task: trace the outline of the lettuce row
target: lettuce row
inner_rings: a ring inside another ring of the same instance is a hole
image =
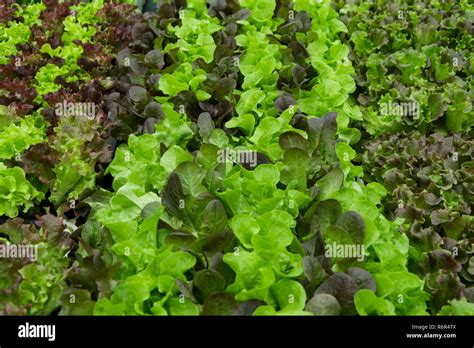
[[[104,4],[104,0],[93,0],[87,3],[80,3],[77,5],[69,7],[74,14],[65,18],[64,25],[64,30],[61,39],[64,45],[71,45],[79,37],[82,42],[88,42],[92,41],[95,34],[96,34],[96,30],[93,25],[97,22],[97,12],[103,8]]]
[[[253,134],[256,125],[266,116],[275,117],[277,113],[273,103],[279,94],[277,86],[278,72],[283,66],[282,61],[282,46],[277,43],[271,43],[267,35],[272,33],[272,29],[282,22],[282,18],[273,18],[273,14],[276,4],[274,0],[267,0],[259,2],[241,1],[241,6],[250,11],[250,16],[245,19],[241,19],[236,22],[242,26],[240,34],[236,36],[236,43],[244,52],[238,61],[239,70],[243,76],[242,91],[234,91],[239,97],[236,109],[237,116],[226,122],[225,127],[230,128],[239,128],[245,135],[249,136]]]
[[[41,21],[39,18],[41,12],[46,6],[41,2],[37,4],[32,4],[26,7],[17,7],[16,15],[23,18],[23,22],[15,22],[11,21],[5,24],[0,22],[0,65],[10,63],[10,57],[22,52],[18,52],[16,46],[27,43],[30,37],[30,27],[34,24],[41,25]]]
[[[66,17],[64,21],[64,30],[61,39],[64,46],[53,49],[49,43],[44,44],[38,51],[54,58],[60,58],[64,60],[64,64],[60,66],[55,64],[49,63],[43,66],[37,71],[32,84],[38,95],[34,100],[47,108],[48,104],[43,96],[53,92],[57,92],[63,88],[56,80],[59,76],[66,76],[66,82],[73,82],[79,79],[89,79],[88,75],[79,67],[78,62],[83,53],[83,47],[72,42],[79,37],[83,43],[91,41],[96,33],[94,26],[97,20],[96,13],[104,6],[103,1],[96,1],[84,3],[68,8],[75,13]],[[94,187],[95,177],[95,165],[98,155],[84,156],[82,149],[88,142],[93,142],[95,135],[89,131],[97,131],[100,127],[91,124],[96,121],[89,122],[88,126],[80,120],[75,120],[71,117],[67,119],[61,119],[59,126],[55,128],[56,134],[52,148],[57,151],[62,158],[60,163],[53,169],[56,175],[52,189],[53,193],[51,199],[54,203],[59,204],[65,200],[78,198],[83,191]],[[19,144],[25,150],[31,145],[37,144],[44,140],[39,134],[45,131],[45,124],[36,119],[41,116],[35,117],[35,123],[31,122],[32,116],[27,116],[20,124],[30,126],[26,134],[29,138],[27,143]],[[34,14],[37,19],[46,6],[42,3],[25,6],[21,13]],[[13,148],[4,147],[11,157],[17,153],[20,149],[15,147],[16,153],[12,154]],[[5,135],[9,135],[13,131],[18,132],[22,128],[7,129]],[[31,18],[27,20],[30,25],[41,23]],[[21,136],[15,140],[20,143]],[[35,124],[39,127],[34,130]]]
[[[104,0],[95,0],[88,3],[81,3],[75,6],[71,6],[69,10],[74,13],[64,19],[64,30],[61,37],[62,47],[56,47],[54,50],[49,43],[45,43],[40,49],[40,52],[47,54],[52,58],[57,57],[63,59],[64,63],[60,66],[49,63],[39,69],[35,77],[35,83],[33,84],[38,94],[34,101],[45,106],[49,105],[42,96],[50,93],[59,91],[62,87],[56,83],[56,78],[62,76],[66,76],[65,80],[71,83],[79,80],[86,81],[91,78],[78,65],[78,61],[81,57],[83,53],[83,47],[75,44],[73,41],[79,38],[84,43],[90,42],[96,33],[96,30],[93,25],[97,22],[96,12],[100,10],[104,4]]]
[[[470,138],[462,138],[458,135],[445,137],[438,133],[426,136],[416,132],[382,137],[376,140],[363,142],[364,153],[359,156],[368,180],[384,183],[389,191],[383,202],[386,209],[384,213],[389,219],[397,219],[401,221],[400,229],[410,241],[408,252],[410,269],[424,279],[424,288],[430,295],[430,306],[433,313],[438,311],[451,300],[460,296],[469,285],[473,278],[471,267],[472,251],[469,246],[472,242],[472,182],[469,178],[473,170],[472,159],[473,144]]]
[[[347,28],[338,18],[337,12],[332,8],[330,0],[320,1],[315,0],[307,1],[302,0],[294,2],[294,10],[307,12],[311,19],[311,29],[306,33],[298,32],[295,37],[306,49],[308,56],[307,61],[317,73],[317,77],[312,77],[310,90],[301,89],[296,97],[299,109],[308,115],[319,117],[331,111],[338,111],[338,123],[339,137],[350,143],[356,143],[360,138],[360,132],[354,128],[350,128],[350,123],[362,120],[362,114],[349,95],[355,91],[356,86],[353,76],[355,72],[349,57],[349,47],[339,39],[341,33],[347,33]]]
[[[212,36],[215,32],[219,31],[221,27],[218,20],[208,15],[205,1],[201,0],[187,1],[187,8],[180,10],[180,25],[176,26],[168,25],[168,31],[176,36],[176,42],[169,42],[163,50],[165,54],[175,52],[178,66],[170,73],[163,74],[160,78],[157,88],[166,95],[173,97],[177,96],[180,92],[185,91],[190,89],[196,93],[197,100],[202,101],[209,99],[212,96],[202,90],[200,86],[206,79],[206,71],[202,69],[196,69],[192,66],[194,61],[201,59],[208,64],[213,61],[216,45]],[[168,98],[159,98],[159,100],[164,102]]]
[[[215,193],[222,203],[214,200],[208,203],[207,210],[214,201],[216,206],[223,205],[233,217],[229,220],[229,224],[240,243],[233,251],[223,255],[222,259],[235,273],[235,280],[227,286],[226,291],[235,296],[235,300],[243,303],[256,300],[263,301],[265,305],[257,308],[254,314],[276,313],[285,314],[302,314],[306,300],[306,295],[303,288],[297,281],[284,278],[297,278],[303,274],[301,262],[303,255],[291,251],[287,248],[296,241],[291,229],[295,227],[294,216],[298,214],[298,206],[309,202],[310,197],[290,187],[287,192],[276,187],[280,179],[280,168],[287,177],[285,165],[281,165],[261,164],[252,172],[235,165],[232,169],[226,168],[223,184],[226,189]],[[236,42],[245,52],[239,60],[239,68],[244,78],[242,88],[236,108],[237,116],[226,123],[226,128],[238,128],[248,136],[248,141],[239,144],[234,137],[217,142],[212,138],[218,134],[220,130],[213,130],[209,138],[210,146],[205,148],[207,153],[216,153],[229,146],[234,150],[245,149],[254,149],[274,160],[279,159],[282,152],[278,144],[278,136],[286,131],[295,130],[289,123],[295,110],[288,110],[278,117],[274,103],[279,94],[277,86],[278,71],[283,68],[281,51],[283,46],[270,42],[266,35],[284,21],[280,18],[273,19],[273,12],[276,5],[274,1],[262,1],[258,4],[251,2],[240,2],[242,6],[250,11],[251,17],[237,21],[242,27],[241,34],[236,36]],[[297,296],[295,305],[289,303],[286,295]],[[269,225],[268,221],[276,221],[282,226],[275,231],[275,224]],[[222,293],[215,297],[223,298],[226,296]],[[215,163],[215,159],[209,163]]]
[[[335,6],[341,12],[341,19],[349,29],[350,34],[344,38],[351,48],[351,57],[357,72],[356,78],[358,89],[354,96],[362,106],[364,120],[363,127],[371,134],[378,135],[388,132],[392,133],[403,130],[409,130],[415,126],[420,129],[468,133],[472,126],[473,115],[472,102],[473,91],[472,70],[472,33],[469,29],[473,8],[472,4],[464,0],[457,3],[446,3],[438,1],[421,3],[415,7],[404,4],[393,5],[390,1],[380,1],[375,8],[371,3],[358,1],[353,3],[336,2]],[[416,110],[412,112],[397,108],[406,103],[416,104]]]
[[[292,230],[295,226],[294,217],[284,210],[288,205],[292,206],[292,198],[297,198],[299,204],[303,205],[311,199],[300,192],[290,191],[286,192],[278,190],[275,186],[279,180],[279,172],[274,166],[263,164],[258,166],[252,174],[248,173],[239,186],[246,188],[243,193],[232,187],[218,195],[226,205],[231,205],[233,209],[238,209],[230,221],[230,226],[241,244],[238,249],[224,255],[223,259],[236,273],[235,281],[228,286],[226,290],[235,295],[235,299],[239,301],[254,300],[262,300],[267,304],[257,309],[256,314],[277,309],[280,314],[299,314],[303,311],[306,300],[306,295],[301,284],[291,278],[297,278],[303,274],[302,262],[303,254],[288,250],[296,241]],[[287,291],[296,297],[297,304],[292,306],[282,292]],[[251,195],[252,189],[256,194]],[[272,175],[267,177],[263,173]]]
[[[96,34],[96,30],[93,25],[97,22],[96,13],[104,6],[103,1],[95,1],[87,4],[83,3],[67,9],[77,12],[66,17],[64,24],[64,31],[61,39],[64,46],[53,49],[49,43],[44,44],[41,48],[31,47],[53,59],[60,58],[64,60],[64,64],[60,66],[49,63],[38,69],[33,80],[24,79],[33,83],[37,94],[36,101],[40,101],[44,107],[25,117],[16,125],[12,123],[6,128],[2,130],[2,150],[1,159],[9,159],[14,158],[22,164],[24,170],[38,176],[40,183],[33,184],[41,189],[41,183],[48,185],[52,193],[50,200],[58,206],[66,200],[77,199],[84,191],[94,189],[96,176],[95,171],[95,164],[100,157],[107,155],[108,151],[99,135],[104,129],[95,121],[83,120],[78,117],[64,117],[51,123],[56,123],[55,136],[50,137],[48,143],[44,143],[46,128],[52,126],[40,116],[56,111],[48,108],[48,104],[42,97],[48,93],[60,91],[64,86],[57,84],[56,79],[60,76],[69,76],[65,79],[70,82],[77,80],[77,76],[82,70],[78,65],[83,53],[83,47],[74,43],[79,27],[84,29],[80,38],[84,42],[90,42]],[[27,23],[33,26],[34,34],[38,35],[37,28],[41,23],[37,20],[42,12],[46,17],[50,15],[43,2],[23,7],[18,11]],[[49,142],[48,157],[54,167],[51,174],[34,161]],[[31,190],[35,190],[31,184],[24,182]],[[18,157],[26,150],[23,157]],[[10,216],[14,211],[9,211]]]

